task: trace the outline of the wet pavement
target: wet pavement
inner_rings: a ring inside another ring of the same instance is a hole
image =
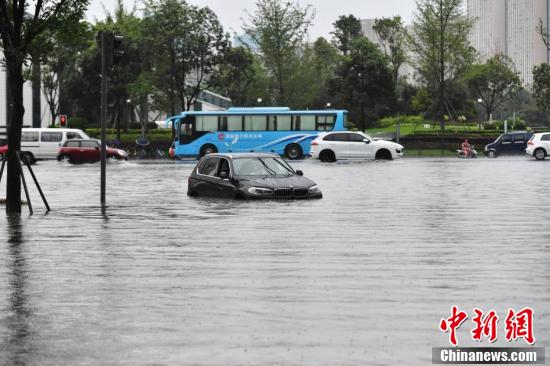
[[[99,165],[72,166],[46,161],[34,167],[54,211],[45,215],[35,189],[31,186],[35,215],[9,219],[0,213],[0,365],[223,365],[260,364],[333,365],[430,365],[432,347],[448,346],[448,336],[438,330],[439,319],[449,316],[453,303],[470,314],[473,307],[496,311],[503,319],[508,308],[534,307],[536,346],[545,347],[550,339],[550,269],[550,162],[537,162],[520,157],[476,160],[406,158],[398,161],[325,165],[310,161],[292,164],[321,185],[325,196],[323,200],[286,202],[191,199],[186,196],[187,177],[193,164],[120,163],[108,166],[108,209],[103,214],[99,207]],[[468,327],[458,331],[460,345],[471,345]],[[499,324],[499,339],[493,346],[508,346]],[[0,196],[6,193],[3,181]]]

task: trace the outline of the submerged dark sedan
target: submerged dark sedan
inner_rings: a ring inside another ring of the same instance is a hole
[[[247,199],[256,198],[287,199],[297,199],[322,198],[322,193],[316,183],[305,177],[300,170],[295,170],[276,154],[264,153],[234,153],[230,154],[210,154],[202,158],[192,172],[189,178],[188,191],[188,196],[205,196]]]

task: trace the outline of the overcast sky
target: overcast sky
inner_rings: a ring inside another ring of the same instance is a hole
[[[319,36],[330,37],[329,33],[332,31],[332,24],[339,15],[352,14],[359,18],[373,18],[400,15],[406,23],[410,23],[415,7],[415,0],[301,0],[300,4],[311,4],[315,9],[316,13],[314,25],[310,32],[311,38],[315,39]],[[218,16],[226,31],[230,33],[242,33],[242,19],[245,15],[245,9],[254,13],[256,0],[188,0],[188,3],[200,6],[209,6]],[[112,12],[117,0],[91,0],[88,16],[91,21],[95,18],[102,19],[105,13],[103,7]],[[125,4],[130,8],[136,4],[137,9],[143,8],[141,0],[124,0]]]

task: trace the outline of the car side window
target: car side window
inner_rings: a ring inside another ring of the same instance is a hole
[[[81,141],[81,147],[86,148],[95,148],[99,147],[99,143],[96,141],[91,140],[89,141]]]
[[[216,157],[217,158],[211,158],[207,159],[203,165],[199,166],[198,173],[204,175],[215,176],[217,173],[218,163],[220,159]]]
[[[219,163],[218,165],[218,169],[216,175],[218,177],[220,177],[220,173],[223,171],[226,171],[229,175],[230,171],[230,165],[228,160],[223,158],[221,158]]]
[[[61,142],[62,140],[63,133],[61,132],[42,132],[41,135],[41,141],[44,142]]]
[[[326,141],[336,141],[340,142],[344,141],[348,141],[347,135],[349,135],[346,133],[334,133],[326,136],[323,140]]]
[[[365,139],[365,137],[359,134],[355,133],[351,133],[347,135],[350,142],[363,142]]]
[[[66,135],[67,140],[76,139],[80,139],[84,138],[78,133],[74,132],[67,132]]]
[[[511,136],[509,135],[503,135],[500,140],[502,142],[511,142]]]
[[[525,142],[525,135],[523,134],[514,134],[513,136],[512,134],[513,141],[516,142]]]
[[[543,135],[541,138],[541,141],[550,141],[550,134],[545,134],[547,135]]]
[[[39,140],[39,133],[37,132],[22,132],[21,141],[22,142],[38,142]]]
[[[80,141],[68,141],[65,143],[65,147],[79,147],[80,145]]]

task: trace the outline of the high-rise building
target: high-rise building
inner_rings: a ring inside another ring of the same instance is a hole
[[[505,53],[506,49],[506,20],[505,1],[501,0],[469,0],[467,4],[467,12],[469,17],[475,20],[473,26],[470,37],[470,42],[475,49],[479,52],[482,61],[485,61],[492,56],[499,53]]]
[[[482,62],[497,54],[502,53],[511,58],[525,85],[529,85],[532,81],[532,70],[534,66],[548,61],[548,52],[540,36],[535,30],[540,18],[546,27],[549,20],[548,14],[550,0],[468,0],[467,7],[468,17],[475,20],[470,36],[470,41],[474,48],[478,51]]]

